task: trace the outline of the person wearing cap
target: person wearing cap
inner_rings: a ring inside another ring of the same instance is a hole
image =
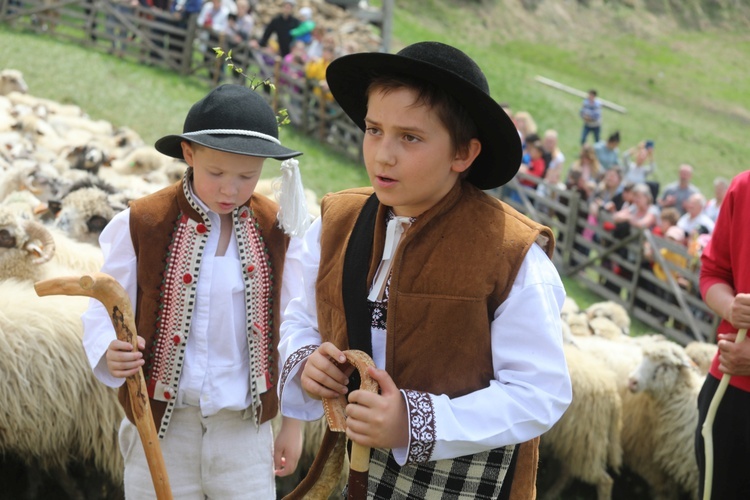
[[[262,36],[259,41],[251,40],[251,46],[255,48],[259,47],[267,47],[270,38],[275,34],[279,49],[278,55],[282,58],[290,52],[293,38],[291,32],[300,25],[300,20],[294,16],[295,0],[285,0],[282,5],[282,11],[271,19],[269,23],[265,28]]]
[[[324,415],[320,399],[348,395],[346,436],[373,451],[369,463],[368,498],[534,498],[538,438],[559,419],[571,401],[571,386],[562,347],[560,309],[566,293],[551,259],[555,241],[551,229],[534,222],[483,191],[505,185],[518,172],[522,151],[518,133],[511,119],[491,96],[484,73],[469,56],[454,47],[437,42],[419,42],[396,53],[358,53],[340,57],[330,64],[326,75],[332,93],[347,115],[364,131],[363,158],[372,186],[348,190],[323,197],[321,215],[304,236],[290,243],[284,279],[284,295],[293,297],[284,312],[279,349],[283,365],[279,386],[282,415],[311,421]],[[337,367],[348,348],[370,353],[376,366],[367,372],[381,387],[378,395],[347,386],[350,375]],[[289,498],[302,498],[335,447],[328,433],[307,478]]]
[[[183,133],[163,137],[154,144],[160,153],[186,161],[187,167],[182,181],[135,201],[111,220],[99,238],[105,261],[101,271],[114,277],[128,293],[136,316],[138,352],[128,343],[118,340],[103,304],[93,300],[83,317],[85,350],[96,377],[110,387],[118,387],[126,416],[120,427],[119,440],[125,461],[124,485],[126,498],[155,498],[146,459],[133,422],[124,379],[142,368],[174,498],[246,498],[250,491],[258,498],[275,498],[274,472],[285,476],[294,471],[301,449],[301,422],[285,419],[274,445],[270,419],[277,413],[278,339],[281,305],[281,280],[289,234],[301,235],[308,223],[296,158],[301,153],[280,145],[276,116],[263,97],[244,85],[222,85],[191,106],[184,123]],[[281,206],[254,191],[267,158],[282,160],[283,181]]]

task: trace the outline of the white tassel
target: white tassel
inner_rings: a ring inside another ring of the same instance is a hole
[[[285,160],[281,164],[281,170],[280,187],[275,194],[280,206],[278,216],[280,226],[288,236],[297,237],[304,235],[311,222],[311,217],[307,208],[306,198],[299,168],[299,163],[295,158]]]

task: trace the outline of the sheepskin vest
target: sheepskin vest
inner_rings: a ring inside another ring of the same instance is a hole
[[[399,387],[449,396],[455,398],[488,386],[493,377],[490,337],[490,325],[496,310],[506,299],[522,262],[531,245],[540,240],[548,255],[552,255],[555,240],[550,229],[533,221],[467,183],[459,183],[436,206],[419,216],[404,235],[393,258],[388,304],[386,355],[386,369]],[[322,341],[330,341],[342,349],[348,349],[347,327],[342,292],[343,261],[349,237],[362,207],[371,193],[372,189],[357,189],[329,195],[321,203],[322,224],[320,265],[316,289],[318,322]],[[385,240],[387,206],[381,205],[378,210],[368,278],[369,285],[380,262]]]
[[[467,183],[458,184],[435,206],[417,218],[403,237],[393,258],[388,301],[386,356],[386,369],[398,387],[456,397],[487,387],[493,378],[490,327],[495,311],[506,299],[526,254],[537,241],[551,258],[554,248],[554,236],[548,227],[535,223],[512,208]],[[331,341],[341,349],[349,348],[342,290],[343,263],[350,235],[363,205],[372,193],[372,188],[351,190],[325,196],[321,208],[322,225],[320,266],[316,288],[318,323],[322,341]],[[520,445],[516,451],[516,463],[509,498],[516,500],[535,498],[538,454],[538,437]],[[367,282],[370,286],[382,256],[385,239],[387,206],[378,207]],[[312,474],[317,474],[320,464],[314,464]],[[326,450],[321,449],[319,456],[325,456]]]
[[[188,335],[200,265],[211,224],[207,216],[192,197],[186,183],[192,172],[189,168],[183,181],[131,203],[130,229],[137,260],[137,293],[135,318],[138,334],[146,340],[146,362],[144,369],[154,420],[160,439],[164,436],[174,407]],[[278,403],[275,387],[277,379],[281,278],[285,253],[289,239],[277,225],[277,204],[262,196],[254,194],[246,205],[236,208],[233,214],[234,232],[244,275],[247,310],[247,332],[250,360],[252,407],[247,410],[245,418],[253,417],[257,423],[265,422],[276,414]],[[127,390],[123,387],[118,394],[128,417],[133,422]]]

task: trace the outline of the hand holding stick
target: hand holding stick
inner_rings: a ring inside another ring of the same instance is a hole
[[[710,403],[706,418],[701,429],[701,433],[704,439],[705,463],[705,472],[703,500],[710,500],[712,491],[713,470],[714,466],[713,427],[714,420],[720,403],[727,388],[731,375],[725,372]],[[745,340],[747,329],[740,329],[736,338],[735,343],[739,343]]]
[[[89,276],[55,278],[35,283],[34,287],[38,296],[57,295],[74,295],[91,297],[102,302],[108,311],[119,340],[128,342],[133,346],[133,350],[137,352],[137,335],[133,311],[127,293],[115,279],[105,273],[95,273]],[[142,370],[126,378],[127,389],[129,393],[132,411],[145,454],[158,500],[169,500],[173,498],[150,407],[146,385]]]
[[[359,500],[367,497],[367,486],[370,455],[370,447],[363,446],[352,442],[348,494],[349,500]],[[349,362],[359,373],[361,380],[360,390],[377,393],[379,389],[377,382],[371,378],[367,372],[368,366],[375,367],[374,361],[364,352],[357,350],[347,350],[343,352]],[[340,432],[346,432],[346,422],[345,409],[347,402],[346,397],[342,395],[335,399],[322,399],[326,418],[331,431]]]

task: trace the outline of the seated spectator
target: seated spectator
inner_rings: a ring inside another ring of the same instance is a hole
[[[316,25],[312,18],[313,13],[311,8],[306,6],[301,8],[299,11],[300,20],[300,24],[290,31],[292,38],[292,42],[301,41],[307,46],[312,42],[312,33]]]
[[[678,219],[679,221],[680,216],[679,212],[673,207],[667,207],[660,211],[659,220],[656,226],[652,230],[653,234],[664,238],[667,231],[670,227],[676,226]]]
[[[306,65],[305,70],[305,74],[308,80],[313,83],[313,92],[316,97],[324,97],[327,102],[333,102],[333,96],[330,92],[326,80],[326,72],[327,68],[334,58],[335,51],[335,47],[329,46],[324,46],[321,58],[314,60],[309,60]]]
[[[679,166],[678,175],[678,180],[667,184],[663,191],[658,203],[661,208],[673,207],[679,211],[682,216],[686,211],[686,201],[694,194],[700,192],[698,188],[691,183],[693,172],[693,167],[688,164],[683,164]]]
[[[297,40],[292,46],[291,52],[284,57],[281,64],[280,84],[292,87],[296,89],[295,81],[305,78],[305,67],[308,61],[307,58],[306,46],[301,40]]]
[[[546,165],[543,157],[544,151],[542,145],[542,141],[535,135],[530,135],[527,139],[526,147],[529,158],[528,164],[522,163],[519,172],[542,179],[546,169]],[[523,185],[532,189],[536,189],[538,183],[527,179],[522,179],[518,181]]]
[[[252,7],[248,0],[238,0],[236,4],[237,8],[237,13],[228,15],[228,26],[226,31],[227,37],[231,46],[239,46],[244,42],[248,42],[251,38],[253,29],[255,25],[255,20]]]
[[[586,182],[597,183],[601,178],[602,173],[601,168],[593,147],[589,144],[585,144],[581,147],[578,158],[572,164],[571,169],[579,170]]]
[[[637,145],[627,150],[623,155],[624,182],[633,184],[646,183],[650,175],[654,173],[656,165],[654,159],[654,146],[653,141],[642,141]]]
[[[603,178],[596,187],[592,196],[589,208],[589,213],[596,217],[602,210],[613,214],[619,208],[615,206],[616,197],[622,192],[622,173],[620,169],[616,167],[605,171]]]
[[[718,217],[721,206],[729,186],[729,181],[722,177],[716,177],[713,182],[714,190],[714,195],[715,197],[708,201],[703,211],[715,222]]]
[[[616,223],[620,223],[627,222],[631,227],[635,227],[641,229],[651,229],[656,225],[658,218],[658,209],[653,203],[652,191],[648,185],[644,183],[639,183],[634,186],[632,192],[632,203],[615,213],[613,218]]]
[[[206,29],[218,34],[226,32],[228,24],[228,17],[230,13],[229,9],[222,3],[222,0],[212,0],[203,4],[197,19],[197,23],[199,27]]]
[[[685,205],[686,211],[677,222],[677,226],[681,228],[686,234],[689,239],[697,238],[699,234],[712,234],[715,223],[710,217],[703,212],[705,204],[705,197],[700,193],[694,193],[688,199]]]
[[[619,153],[620,135],[618,130],[609,136],[606,142],[601,140],[594,145],[594,150],[602,170],[606,171],[614,167],[619,166]]]

